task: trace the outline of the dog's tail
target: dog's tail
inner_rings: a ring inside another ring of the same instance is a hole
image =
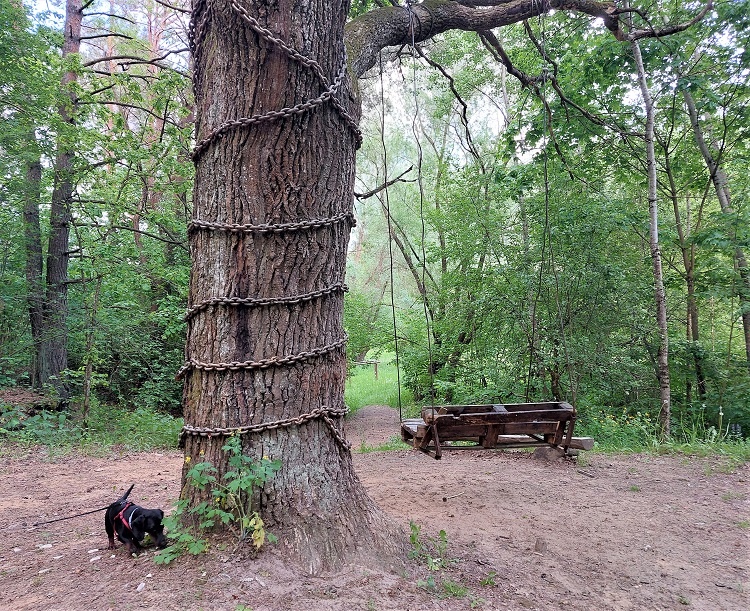
[[[134,487],[133,483],[128,490],[119,498],[117,502],[120,503],[124,503],[128,497],[130,493]]]

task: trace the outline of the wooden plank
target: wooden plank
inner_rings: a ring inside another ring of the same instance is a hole
[[[583,450],[591,450],[594,446],[594,439],[590,437],[572,437],[570,441],[569,448]],[[514,444],[518,443],[519,444],[529,445],[528,441],[533,439],[523,435],[519,435],[502,435],[498,437],[498,445]]]
[[[472,414],[486,414],[500,412],[528,412],[547,411],[551,410],[562,413],[567,412],[574,416],[575,410],[571,405],[564,402],[537,402],[539,403],[505,404],[465,405],[440,405],[430,406],[422,408],[422,417],[427,421],[441,415],[462,416]]]
[[[432,421],[462,422],[466,424],[495,424],[515,422],[523,422],[546,421],[554,420],[559,421],[565,421],[569,420],[573,417],[572,413],[561,410],[533,410],[535,411],[513,412],[506,413],[498,412],[475,414],[464,414],[460,416],[443,415],[439,415]],[[427,418],[425,418],[426,423],[431,421]]]

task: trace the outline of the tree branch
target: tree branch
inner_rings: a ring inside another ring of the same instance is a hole
[[[701,12],[692,19],[686,22],[679,24],[671,24],[657,30],[650,26],[649,28],[630,31],[627,35],[627,40],[632,41],[636,41],[643,38],[656,38],[670,35],[681,32],[701,21],[713,6],[713,0],[709,0]]]
[[[548,12],[553,9],[574,11],[601,18],[604,24],[620,40],[625,40],[625,34],[621,31],[619,17],[615,14],[616,8],[613,2],[589,0],[486,0],[479,2],[448,0],[425,0],[424,2],[406,7],[387,7],[370,11],[346,24],[346,40],[351,66],[355,76],[360,77],[375,64],[378,53],[383,48],[421,42],[449,30],[481,31],[520,22]]]
[[[124,16],[111,13],[103,12],[97,12],[93,13],[88,13],[85,15],[86,17],[99,16],[106,16],[126,21],[132,24],[136,25],[136,21],[130,19]]]
[[[168,3],[163,0],[155,0],[157,3],[170,9],[184,14],[190,14],[192,10],[178,7]]]
[[[84,36],[79,37],[79,40],[90,40],[104,38],[113,37],[117,37],[124,38],[128,40],[134,40],[134,37],[128,35],[117,33],[111,32],[106,33],[94,35]]]
[[[620,15],[625,12],[612,1],[580,0],[425,0],[421,3],[405,6],[388,6],[370,11],[349,22],[346,27],[346,42],[352,73],[358,78],[375,65],[378,54],[384,48],[423,42],[443,32],[454,29],[479,32],[524,21],[553,10],[578,12],[601,20],[605,26],[620,41],[632,41],[640,38],[665,36],[683,31],[702,19],[712,7],[712,0],[692,19],[684,23],[668,25],[660,29],[653,28],[624,30]]]
[[[412,165],[398,176],[391,180],[370,191],[363,193],[359,193],[355,192],[354,195],[357,199],[362,200],[367,199],[375,195],[389,187],[398,182],[415,182],[413,181],[402,180],[403,177],[413,169],[413,165]]]

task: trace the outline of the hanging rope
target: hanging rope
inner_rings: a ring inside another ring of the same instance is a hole
[[[555,290],[554,294],[556,309],[570,387],[573,394],[572,402],[575,408],[575,395],[573,388],[572,366],[570,361],[565,332],[565,328],[560,300],[560,288],[559,275],[555,263],[549,216],[550,198],[548,142],[550,137],[551,123],[550,108],[547,97],[548,69],[546,64],[547,60],[547,50],[546,46],[547,36],[545,16],[544,12],[540,11],[538,17],[541,41],[541,55],[545,64],[543,68],[540,91],[540,95],[543,107],[543,125],[544,129],[543,156],[544,202],[545,218],[543,244],[549,244],[550,267],[555,281]],[[540,265],[540,291],[541,289],[541,271],[544,265]],[[562,396],[556,398],[562,401]]]
[[[418,154],[417,173],[417,181],[419,189],[419,213],[421,225],[421,249],[422,259],[421,282],[421,294],[426,327],[426,333],[428,353],[428,372],[430,384],[429,391],[429,405],[434,417],[435,411],[434,362],[432,349],[430,315],[427,298],[426,271],[426,227],[424,209],[423,158],[423,152],[419,135],[419,115],[420,111],[417,87],[417,55],[415,39],[415,24],[421,28],[421,24],[412,7],[412,0],[407,0],[407,9],[409,14],[411,42],[413,78],[414,116],[412,123],[412,129],[417,147]]]
[[[399,413],[399,420],[403,422],[403,413],[401,389],[400,362],[396,315],[394,283],[394,265],[392,235],[393,229],[392,225],[388,186],[385,186],[383,199],[386,211],[388,234],[389,269],[390,277],[390,296],[392,315],[392,320],[397,378],[397,397]],[[384,184],[388,185],[388,163],[387,148],[385,142],[385,111],[382,52],[379,54],[380,82],[381,122],[380,126],[381,144],[383,152],[384,176]]]

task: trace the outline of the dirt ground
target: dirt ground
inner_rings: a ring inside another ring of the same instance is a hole
[[[145,506],[167,508],[178,495],[182,456],[178,452],[51,457],[44,451],[3,448],[0,457],[0,609],[65,610],[252,610],[256,611],[509,609],[634,610],[686,609],[728,611],[750,609],[750,466],[731,470],[722,460],[638,455],[613,456],[590,453],[577,461],[542,462],[523,452],[446,452],[440,462],[413,450],[361,453],[362,443],[376,447],[398,431],[398,415],[390,408],[373,406],[359,411],[347,425],[357,470],[370,495],[408,532],[410,520],[419,525],[423,537],[437,538],[440,530],[446,530],[448,568],[436,572],[416,560],[400,574],[389,574],[358,565],[325,577],[307,577],[281,561],[271,547],[256,560],[215,549],[201,556],[180,559],[165,567],[154,564],[152,551],[134,559],[121,547],[108,552],[102,512],[36,527],[32,524],[106,505],[135,481],[133,500]]]

